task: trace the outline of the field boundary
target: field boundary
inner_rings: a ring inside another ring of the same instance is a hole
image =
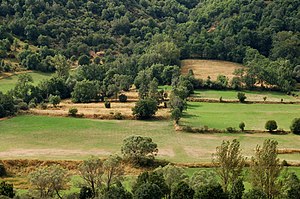
[[[198,102],[215,103],[240,103],[239,100],[222,100],[222,101],[215,99],[210,99],[204,98],[200,99],[200,98],[189,97],[188,96],[187,101],[192,102]],[[242,104],[300,104],[300,102],[299,101],[289,102],[281,102],[265,101],[246,101]]]

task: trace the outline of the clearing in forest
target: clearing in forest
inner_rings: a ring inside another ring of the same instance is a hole
[[[206,60],[190,59],[186,59],[188,60],[183,60],[181,63],[181,73],[183,74],[187,74],[190,68],[191,69],[192,69],[196,78],[199,79],[207,79],[208,76],[210,76],[212,80],[216,80],[218,75],[224,75],[230,79],[234,77],[233,73],[236,69],[244,67],[240,64],[227,61],[213,60]]]

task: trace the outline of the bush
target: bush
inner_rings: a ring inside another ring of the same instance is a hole
[[[111,103],[109,101],[105,101],[104,106],[105,104],[105,108],[111,108]]]
[[[21,110],[28,110],[29,109],[27,103],[23,102],[21,102],[18,104],[18,108]]]
[[[244,131],[245,127],[245,123],[243,122],[242,121],[239,125],[239,128],[242,130],[240,131]]]
[[[15,195],[13,188],[13,184],[9,184],[4,181],[0,183],[0,196],[6,196],[10,198],[13,198]]]
[[[226,131],[230,133],[234,133],[238,131],[234,128],[232,127],[228,127],[227,126]]]
[[[74,107],[71,107],[68,112],[70,116],[75,117],[78,111],[78,109]]]
[[[120,120],[124,119],[124,116],[119,112],[114,115],[114,119]]]
[[[292,123],[290,127],[292,133],[296,134],[300,134],[300,118],[295,118],[292,122]]]
[[[61,101],[61,100],[60,96],[54,95],[50,95],[49,98],[49,103],[51,103],[55,108]]]
[[[40,106],[40,108],[44,110],[47,109],[47,103],[41,103]]]
[[[158,109],[156,100],[150,99],[141,99],[143,100],[139,100],[136,104],[134,108],[133,106],[132,112],[133,110],[133,115],[140,119],[147,119],[151,117],[155,114]]]
[[[244,103],[247,97],[246,97],[245,93],[241,92],[238,92],[237,96],[238,100],[242,103]]]
[[[119,101],[122,102],[127,102],[127,96],[125,94],[121,94],[120,96],[119,94]]]
[[[278,128],[277,124],[275,120],[271,120],[267,121],[265,125],[265,129],[266,129],[271,132],[277,129]]]

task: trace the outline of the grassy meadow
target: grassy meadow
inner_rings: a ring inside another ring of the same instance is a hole
[[[247,98],[246,101],[264,101],[263,98],[267,96],[266,101],[276,102],[280,102],[282,98],[284,102],[289,102],[300,101],[300,98],[297,98],[286,94],[281,92],[267,91],[248,91],[246,90],[241,92],[244,92]],[[193,97],[203,99],[214,99],[219,100],[221,96],[223,100],[238,100],[237,97],[237,93],[241,91],[230,90],[196,90],[194,94],[190,97]]]
[[[18,77],[21,74],[17,74],[15,75],[14,75],[0,79],[0,91],[5,93],[10,90],[14,88],[16,83],[17,83]],[[32,77],[34,82],[32,83],[35,85],[37,85],[40,81],[44,79],[48,79],[50,78],[52,74],[51,73],[33,72],[28,72]]]
[[[5,159],[33,158],[44,159],[85,159],[91,155],[95,155],[101,157],[105,157],[112,153],[120,153],[123,138],[132,135],[150,136],[154,142],[158,144],[159,153],[158,158],[162,159],[166,159],[173,162],[183,162],[188,163],[207,162],[211,162],[211,156],[217,146],[221,144],[222,140],[229,140],[236,139],[240,140],[243,151],[246,156],[252,156],[257,144],[262,144],[264,140],[268,138],[277,140],[279,143],[279,148],[299,148],[300,137],[292,134],[287,135],[257,134],[196,134],[180,132],[175,131],[171,121],[159,121],[113,120],[97,120],[73,118],[38,116],[24,115],[5,120],[0,121],[0,126],[2,139],[0,141],[0,158]],[[280,155],[285,159],[289,161],[300,161],[300,154],[292,154],[290,155]]]
[[[189,102],[187,111],[184,115],[181,121],[181,124],[188,125],[194,127],[200,127],[207,126],[210,128],[225,129],[228,127],[233,127],[238,129],[239,122],[244,122],[246,125],[245,129],[252,130],[264,130],[264,126],[267,120],[273,120],[277,121],[278,128],[281,128],[285,130],[289,130],[290,125],[293,118],[299,117],[300,108],[300,104],[252,104],[230,103],[211,103]]]

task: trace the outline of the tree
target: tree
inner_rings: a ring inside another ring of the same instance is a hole
[[[296,134],[300,134],[300,118],[294,118],[290,127],[292,133]]]
[[[49,98],[49,103],[53,104],[54,108],[55,107],[61,102],[61,100],[60,96],[54,95],[50,95]]]
[[[83,162],[79,167],[80,174],[87,186],[91,188],[93,197],[97,196],[98,190],[102,185],[102,176],[104,172],[102,166],[103,162],[98,158],[94,157],[92,157],[87,160],[84,160]]]
[[[125,189],[122,185],[122,184],[118,182],[116,185],[112,186],[109,190],[105,191],[103,198],[106,199],[132,199],[132,194]]]
[[[163,196],[163,194],[160,189],[158,185],[149,183],[145,183],[138,187],[137,189],[134,193],[133,195],[133,199],[161,199]]]
[[[182,113],[179,108],[174,108],[176,109],[171,110],[171,117],[175,122],[177,125],[179,121],[182,116]]]
[[[198,190],[196,192],[194,196],[194,199],[217,199],[215,198],[222,199],[227,199],[228,197],[226,193],[223,190],[221,185],[217,183],[218,184],[212,184],[206,185],[202,187]]]
[[[78,65],[89,65],[90,63],[90,57],[86,55],[83,55],[79,57],[78,60]]]
[[[189,178],[189,183],[191,187],[192,188],[196,191],[202,188],[203,186],[212,185],[218,184],[217,176],[215,172],[213,171],[205,170],[201,170],[199,171],[194,173],[190,179]]]
[[[244,166],[245,159],[241,154],[240,143],[235,138],[232,142],[228,141],[223,141],[221,145],[216,148],[216,152],[213,156],[213,163],[218,167],[216,171],[217,171],[217,173],[220,177],[223,190],[226,192],[228,191],[228,186],[233,186],[237,180],[238,180],[242,173],[242,170]]]
[[[70,65],[64,56],[59,54],[60,55],[55,55],[52,59],[52,63],[56,70],[56,72],[59,78],[60,77],[67,78],[69,75]]]
[[[132,108],[133,114],[134,115],[139,119],[146,119],[151,118],[154,114],[155,116],[156,111],[158,110],[157,106],[157,102],[154,100],[149,98],[147,99],[141,99],[134,105],[136,106]]]
[[[245,189],[243,182],[243,181],[240,177],[232,186],[229,194],[229,198],[232,199],[242,199],[243,193]]]
[[[166,184],[167,185],[169,190],[171,190],[174,185],[181,181],[183,181],[187,179],[188,177],[186,174],[184,169],[180,167],[174,166],[170,164],[168,164],[168,165],[164,167],[160,167],[155,170],[156,173],[160,173],[162,174]],[[169,195],[166,197],[169,198]]]
[[[256,147],[255,156],[251,158],[250,171],[251,183],[254,189],[262,190],[269,198],[274,198],[278,193],[279,189],[277,181],[280,175],[282,168],[279,162],[279,158],[277,158],[277,145],[278,145],[277,141],[267,139],[264,142],[262,147],[258,146]]]
[[[243,199],[268,199],[267,195],[262,191],[258,189],[251,189],[251,190],[247,192],[243,195]]]
[[[146,160],[153,160],[158,151],[156,142],[155,144],[150,137],[133,136],[129,136],[131,137],[128,137],[123,140],[123,144],[121,149],[122,155],[123,153],[124,158],[135,164],[140,165]]]
[[[242,121],[239,125],[239,128],[242,130],[240,131],[244,131],[245,127],[245,123],[243,122]]]
[[[277,124],[275,120],[270,120],[266,122],[265,125],[265,129],[266,129],[271,132],[277,129]]]
[[[194,195],[194,190],[185,182],[179,182],[178,184],[174,186],[172,190],[171,197],[173,199],[192,199]]]
[[[282,198],[287,199],[296,199],[299,197],[300,191],[300,180],[296,174],[297,173],[291,172],[290,173],[287,169],[285,170],[284,170],[279,181],[280,187],[281,185],[280,196],[278,197]]]
[[[110,190],[110,187],[114,184],[118,182],[120,177],[123,173],[123,168],[121,164],[122,159],[119,156],[115,155],[111,155],[110,157],[103,162],[103,172],[104,170],[103,178],[106,185],[106,190]]]
[[[238,100],[242,103],[244,103],[247,97],[246,97],[245,93],[239,92],[238,92],[237,96]]]
[[[29,178],[30,182],[39,192],[40,197],[43,198],[52,197],[54,193],[60,198],[62,198],[59,193],[59,191],[63,189],[66,185],[69,180],[66,170],[64,170],[61,166],[57,165],[52,165],[52,166],[40,168],[30,173]]]
[[[98,99],[99,85],[97,81],[82,80],[84,81],[77,82],[72,93],[71,94],[73,103],[74,102],[89,102],[93,100],[97,100]]]
[[[16,97],[23,100],[23,101],[28,102],[30,101],[30,92],[32,88],[33,78],[29,74],[25,73],[26,74],[20,74],[18,78],[18,80],[14,89],[14,93],[15,97]]]

